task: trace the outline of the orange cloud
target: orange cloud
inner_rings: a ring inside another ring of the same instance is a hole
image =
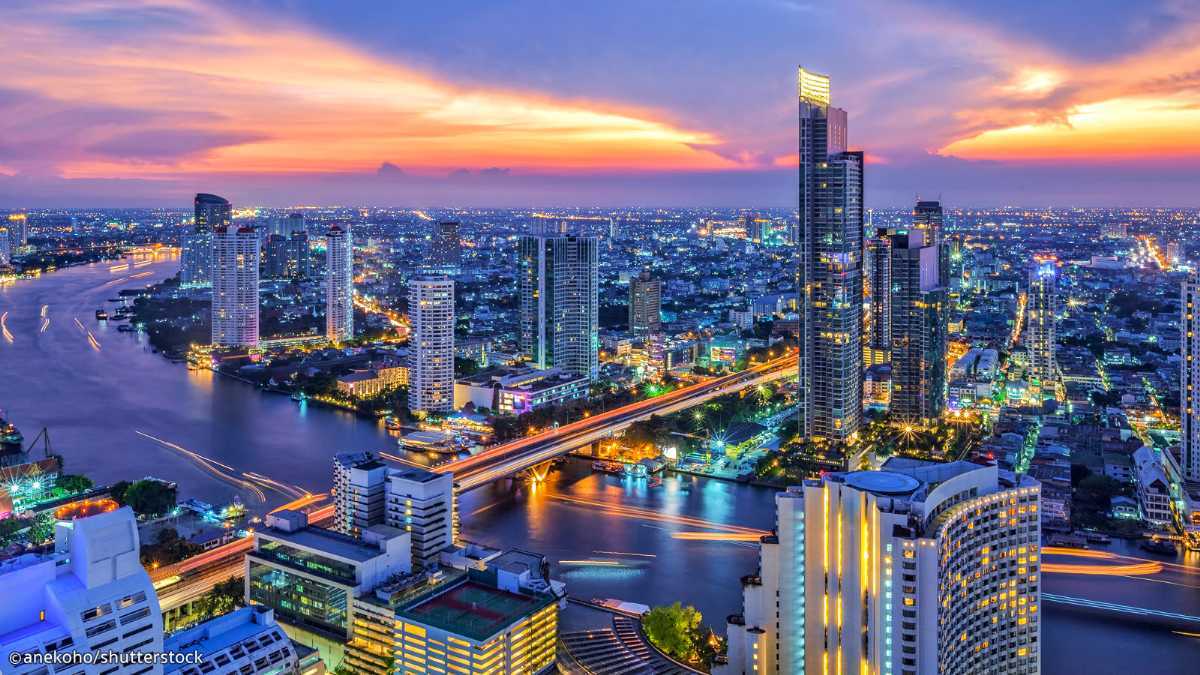
[[[358,51],[327,38],[294,27],[246,23],[207,4],[185,0],[165,0],[153,6],[185,15],[187,28],[174,33],[148,30],[131,40],[108,40],[104,34],[73,29],[74,20],[98,12],[133,12],[147,7],[139,2],[88,3],[66,7],[55,4],[29,14],[7,33],[0,57],[0,86],[34,92],[62,108],[109,106],[113,109],[143,111],[169,128],[191,132],[187,151],[170,156],[152,152],[132,152],[126,156],[108,149],[128,145],[112,141],[144,130],[146,121],[84,125],[55,165],[64,177],[142,177],[193,172],[290,172],[370,170],[386,160],[412,171],[438,172],[459,167],[501,166],[517,169],[595,170],[622,169],[707,169],[735,167],[737,163],[708,150],[722,141],[710,133],[679,128],[655,112],[603,102],[577,101],[500,89],[466,89]],[[53,51],[54,59],[34,58]],[[43,144],[62,139],[38,138]]]

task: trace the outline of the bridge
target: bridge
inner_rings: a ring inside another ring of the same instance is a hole
[[[1167,627],[1174,630],[1195,631],[1200,628],[1200,616],[1196,616],[1179,613],[1061,595],[1042,592],[1043,601],[1095,614]]]
[[[745,370],[684,387],[665,394],[600,413],[538,434],[492,447],[477,454],[437,466],[433,470],[442,473],[453,473],[459,494],[490,482],[534,467],[556,457],[611,436],[636,422],[685,410],[717,397],[776,380],[796,375],[798,365],[797,356],[792,354],[749,367]]]

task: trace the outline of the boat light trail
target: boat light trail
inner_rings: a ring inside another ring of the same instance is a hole
[[[1043,561],[1041,569],[1043,573],[1086,575],[1093,576],[1144,576],[1157,574],[1163,571],[1165,565],[1156,561],[1117,554],[1112,552],[1058,547],[1043,547],[1041,554],[1080,558],[1101,561],[1111,561],[1115,564],[1095,563],[1056,563]],[[1125,562],[1130,560],[1139,562]]]
[[[273,509],[270,513],[274,513],[284,510],[298,510],[324,500],[329,497],[328,493],[309,493],[305,495]]]
[[[15,342],[12,334],[6,326],[6,322],[9,312],[5,311],[0,316],[0,332],[5,340],[10,343]]]
[[[757,542],[761,539],[762,535],[739,533],[688,532],[678,532],[671,535],[674,539],[689,541],[723,541],[746,542]]]
[[[611,560],[592,560],[562,560],[558,561],[560,565],[573,566],[617,567],[624,567],[622,562]]]
[[[426,465],[424,465],[388,452],[380,451],[378,454],[385,459],[406,465],[418,468],[426,469],[430,468]]]
[[[266,496],[262,489],[254,483],[227,472],[236,471],[233,467],[213,459],[209,458],[170,442],[145,433],[135,429],[136,434],[153,441],[178,452],[190,459],[201,468],[220,480],[245,489],[255,496],[261,502],[266,502]]]
[[[689,516],[676,515],[639,507],[612,504],[596,500],[554,494],[547,497],[560,502],[586,506],[606,514],[611,515],[722,531],[750,536],[755,540],[764,535],[771,534],[767,531],[735,525],[719,523]]]

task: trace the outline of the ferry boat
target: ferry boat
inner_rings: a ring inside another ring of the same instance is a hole
[[[103,309],[97,309],[95,313],[95,318],[98,320],[107,320],[109,317],[108,313]]]
[[[399,419],[393,416],[389,416],[384,418],[384,424],[385,428],[389,430],[396,431],[402,430],[402,426]]]
[[[1153,539],[1144,540],[1139,544],[1140,548],[1148,552],[1160,555],[1165,555],[1174,556],[1177,552],[1175,544],[1169,540],[1153,538]]]

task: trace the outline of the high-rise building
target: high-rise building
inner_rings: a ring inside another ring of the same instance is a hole
[[[297,232],[289,235],[273,233],[266,238],[263,268],[265,278],[298,280],[310,275],[308,234],[304,232]]]
[[[440,553],[454,544],[456,528],[455,504],[453,490],[453,475],[448,473],[435,473],[415,466],[389,470],[387,477],[385,521],[387,525],[408,532],[411,536],[413,567],[427,568],[436,566]]]
[[[11,251],[15,252],[28,244],[28,216],[24,213],[12,213],[7,216],[7,223],[8,237]]]
[[[866,342],[866,353],[867,365],[876,365],[889,363],[892,337],[891,332],[891,308],[892,286],[891,263],[891,231],[881,227],[865,244],[867,271],[867,282],[870,312],[869,317],[869,330]]]
[[[1181,368],[1180,405],[1182,454],[1181,469],[1188,481],[1200,481],[1200,273],[1192,272],[1181,283]]]
[[[182,285],[190,287],[208,286],[212,283],[213,263],[213,241],[214,231],[232,229],[232,208],[230,202],[220,196],[199,192],[194,199],[194,221],[191,230],[182,237],[182,244],[180,278]]]
[[[944,214],[940,201],[926,200],[918,200],[914,208],[912,216],[912,225],[913,229],[926,231],[925,245],[934,247],[938,250],[939,284],[945,288],[949,288],[949,251],[944,230]]]
[[[928,230],[914,229],[906,234],[891,235],[891,272],[890,317],[892,382],[889,415],[894,421],[922,424],[938,419],[944,407],[946,380],[946,289],[939,284],[938,249],[929,239],[932,235]]]
[[[519,245],[518,272],[520,346],[526,358],[537,368],[554,367],[595,380],[599,373],[598,290],[598,250],[596,237],[566,235],[561,230],[557,233],[545,231],[522,236]]]
[[[453,409],[454,395],[454,339],[455,317],[454,280],[444,276],[429,276],[409,279],[408,312],[411,328],[409,348],[409,385],[408,394],[409,408],[414,412],[448,412]]]
[[[435,267],[446,273],[454,272],[459,268],[461,261],[461,244],[458,230],[460,224],[456,221],[443,221],[436,224],[431,244],[428,262]]]
[[[830,78],[800,68],[798,78],[800,130],[798,235],[800,258],[798,271],[801,336],[800,354],[801,430],[804,438],[840,446],[852,440],[861,426],[863,355],[862,336],[863,260],[863,153],[847,151],[847,112],[830,105]]]
[[[620,238],[621,232],[618,221],[615,217],[609,217],[608,222],[608,239],[609,249],[612,250],[615,246],[616,241]]]
[[[637,276],[629,281],[629,327],[631,332],[637,335],[659,332],[662,328],[661,313],[661,306],[662,284],[661,280],[652,278],[648,270],[644,270]]]
[[[335,508],[334,529],[345,534],[359,537],[363,529],[380,524],[385,524],[385,507],[388,467],[369,451],[338,453],[334,459],[334,504]]]
[[[211,327],[212,345],[219,347],[256,347],[259,340],[259,306],[260,240],[255,228],[248,226],[235,227],[231,224],[215,228],[212,233],[211,243],[212,283]]]
[[[6,265],[10,264],[12,260],[13,250],[11,243],[9,231],[6,227],[0,226],[0,265]]]
[[[0,655],[3,659],[5,673],[33,674],[50,672],[45,663],[21,663],[20,654],[86,653],[103,651],[126,654],[163,652],[164,639],[162,617],[155,589],[139,558],[140,546],[137,523],[131,508],[125,508],[56,524],[54,553],[26,553],[0,562],[0,587],[4,588],[0,611]],[[103,672],[128,673],[156,671],[154,666],[133,663]],[[99,665],[53,668],[59,672],[101,673]]]
[[[728,620],[728,664],[713,671],[722,674],[869,672],[890,675],[1002,673],[1040,673],[1041,620],[1039,483],[1030,478],[963,461],[941,464],[893,457],[881,471],[833,473],[778,494],[776,534],[762,538],[759,572],[743,578],[744,611]]]
[[[1058,380],[1058,369],[1055,355],[1056,343],[1055,319],[1057,311],[1057,261],[1050,256],[1035,256],[1035,262],[1029,271],[1026,304],[1025,342],[1027,347],[1030,379],[1047,392]]]
[[[353,289],[353,242],[349,225],[332,225],[326,233],[326,337],[331,341],[337,343],[352,339],[354,334]]]

